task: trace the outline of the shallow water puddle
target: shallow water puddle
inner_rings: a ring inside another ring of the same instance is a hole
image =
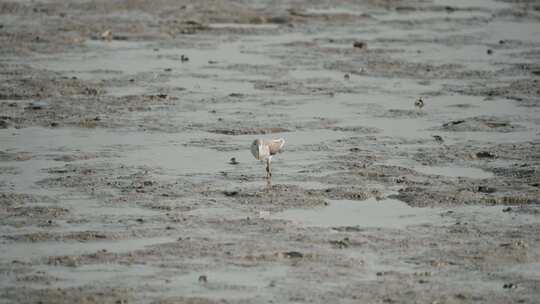
[[[248,52],[242,42],[225,42],[217,44],[215,48],[184,48],[154,49],[150,46],[142,44],[135,48],[131,43],[129,47],[107,48],[99,47],[96,55],[90,56],[83,54],[73,54],[69,56],[64,56],[60,59],[45,57],[41,58],[40,64],[50,70],[77,73],[82,73],[84,79],[85,73],[94,72],[106,72],[114,76],[119,72],[132,75],[137,73],[150,72],[160,73],[167,69],[172,68],[172,72],[181,71],[183,75],[187,72],[202,72],[201,68],[208,66],[208,61],[215,61],[221,64],[242,64],[246,62],[256,62],[260,64],[276,64],[275,60],[264,56]],[[180,56],[187,56],[189,61],[182,61]]]
[[[401,201],[392,199],[386,199],[378,201],[373,198],[362,201],[340,200],[330,200],[328,206],[319,208],[309,209],[291,209],[272,215],[271,218],[276,219],[289,220],[304,226],[327,227],[355,226],[362,227],[395,228],[403,228],[409,225],[416,225],[440,221],[439,210],[424,208],[414,208]]]
[[[195,93],[200,92],[209,92],[223,94],[223,92],[229,93],[256,94],[262,92],[254,88],[253,83],[247,79],[241,80],[235,80],[225,79],[220,75],[205,75],[205,77],[175,77],[170,79],[166,84],[167,86],[175,88],[181,87]]]
[[[439,6],[447,6],[451,4],[452,7],[465,8],[482,8],[491,10],[500,9],[504,9],[509,8],[512,4],[499,1],[489,0],[453,0],[449,2],[446,0],[434,0],[433,3]]]
[[[23,193],[45,195],[55,194],[55,191],[48,189],[44,189],[36,185],[37,182],[47,177],[48,174],[45,170],[55,165],[54,161],[34,158],[24,161],[11,161],[1,162],[0,171],[5,170],[8,168],[15,168],[19,172],[15,175],[5,174],[0,174],[0,189]]]
[[[140,132],[118,131],[114,132],[103,129],[86,130],[66,128],[62,129],[28,128],[18,130],[16,135],[6,132],[0,132],[0,140],[6,148],[16,151],[41,151],[39,158],[36,154],[36,167],[32,166],[34,159],[24,162],[12,162],[17,167],[29,171],[23,175],[23,179],[28,179],[25,183],[25,187],[39,180],[32,175],[39,174],[41,179],[48,175],[40,171],[48,167],[63,166],[64,162],[50,161],[39,161],[40,155],[70,151],[74,153],[95,153],[104,152],[116,156],[115,160],[130,166],[152,166],[162,168],[173,176],[180,174],[217,172],[229,168],[228,162],[230,153],[223,152],[197,147],[192,147],[184,145],[193,138],[200,138],[202,133],[161,134],[157,136],[151,132]],[[103,161],[103,159],[97,158],[88,162]],[[205,137],[211,135],[204,132]],[[246,147],[250,146],[246,142]]]
[[[479,168],[469,167],[447,166],[427,166],[419,165],[413,161],[405,159],[391,159],[380,164],[385,165],[396,166],[400,167],[409,168],[418,172],[429,175],[437,175],[449,177],[462,177],[482,179],[485,178],[489,178],[493,176],[493,173],[483,170]]]
[[[168,292],[160,293],[170,296],[176,295],[203,296],[209,298],[224,298],[231,299],[248,298],[260,295],[264,293],[267,288],[269,293],[273,291],[270,287],[274,281],[286,277],[289,267],[284,266],[276,266],[267,268],[242,268],[238,267],[221,270],[191,273],[171,278],[169,283],[165,286],[170,288]],[[198,282],[199,275],[204,275],[208,278],[206,283]]]
[[[151,238],[128,239],[122,240],[92,241],[88,242],[40,242],[8,243],[0,245],[0,262],[10,262],[13,260],[27,260],[42,257],[55,256],[76,255],[96,252],[104,249],[108,252],[118,253],[119,252],[127,252],[135,250],[142,249],[147,246],[175,241],[174,239],[166,237],[153,237]]]
[[[249,216],[249,214],[242,211],[224,207],[211,207],[209,208],[201,208],[190,211],[183,213],[186,215],[199,217],[206,218],[212,218],[221,219],[225,218],[228,220],[241,219],[245,218]]]
[[[479,11],[470,11],[464,10],[462,11],[456,11],[452,12],[442,11],[425,11],[403,12],[386,12],[383,14],[375,14],[375,16],[378,20],[387,21],[421,21],[426,22],[439,20],[443,20],[447,21],[451,19],[458,20],[465,20],[476,17],[477,18],[482,17],[487,18],[491,16],[491,14],[487,12]]]
[[[424,174],[433,175],[437,175],[451,177],[464,177],[480,179],[489,178],[493,176],[493,173],[482,170],[483,169],[468,167],[447,167],[425,166],[417,166],[412,169]]]
[[[150,278],[161,270],[161,269],[146,265],[131,265],[109,264],[98,264],[94,265],[83,265],[75,267],[66,267],[62,266],[48,267],[44,266],[35,268],[39,271],[58,279],[52,282],[48,282],[46,286],[48,288],[52,287],[63,288],[75,287],[87,285],[101,285],[109,283],[113,283],[118,280],[122,280],[123,282],[136,281],[146,277]]]
[[[534,280],[536,281],[540,280],[540,262],[537,262],[533,263],[528,263],[502,267],[501,268],[500,272],[505,273],[509,273],[523,277],[527,278],[529,280]]]
[[[364,12],[359,10],[356,8],[330,7],[332,8],[307,8],[306,13],[314,15],[351,15],[360,16],[364,14]]]
[[[279,25],[270,23],[266,24],[241,23],[213,23],[208,25],[209,28],[214,29],[260,29],[264,30],[275,29],[279,28]]]

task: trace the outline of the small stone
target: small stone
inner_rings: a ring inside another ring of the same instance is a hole
[[[437,142],[441,144],[444,142],[443,138],[441,136],[437,135],[433,135],[433,137],[435,140]]]
[[[29,152],[18,152],[15,159],[18,161],[26,161],[32,159],[32,154]]]
[[[181,62],[185,62],[189,61],[189,58],[186,56],[182,54],[181,57]]]
[[[492,55],[493,54],[493,50],[489,49],[486,51],[488,55]]]
[[[284,257],[291,258],[303,258],[304,255],[300,252],[296,251],[290,251],[288,252],[284,252],[283,255]]]
[[[201,283],[207,283],[208,281],[207,276],[205,275],[200,275],[198,279],[198,282]]]
[[[507,283],[503,285],[503,288],[506,289],[513,289],[517,288],[517,284],[511,283]]]
[[[367,42],[361,41],[356,41],[353,43],[353,47],[362,49],[366,49],[367,47]]]
[[[342,249],[350,247],[350,242],[349,238],[344,238],[343,240],[331,241],[330,242],[331,244],[340,249]]]
[[[466,122],[464,121],[466,120],[453,120],[455,121],[451,121],[447,123],[443,124],[443,127],[447,128],[448,127],[458,125]]]
[[[423,99],[422,98],[421,96],[420,98],[419,98],[414,102],[414,106],[418,109],[422,109],[423,108],[425,104]]]
[[[228,197],[235,196],[240,192],[236,191],[232,190],[234,191],[223,191],[223,194],[226,196],[230,196]]]
[[[480,151],[482,152],[478,152],[473,155],[475,159],[476,158],[480,159],[483,158],[496,158],[496,155],[494,153],[487,151]]]
[[[270,212],[268,211],[259,211],[258,217],[261,219],[264,219],[269,217],[270,216]]]
[[[486,193],[492,193],[496,192],[496,189],[492,187],[486,186],[478,186],[477,188],[477,192]]]
[[[234,165],[238,165],[239,163],[236,159],[235,157],[232,157],[230,160],[229,164]]]

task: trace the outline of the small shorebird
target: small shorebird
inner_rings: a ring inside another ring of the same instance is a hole
[[[421,109],[423,108],[424,104],[424,102],[422,98],[421,97],[417,100],[416,100],[414,104],[416,108]]]
[[[251,151],[254,157],[258,160],[266,162],[266,177],[270,183],[270,180],[272,175],[271,170],[271,162],[272,156],[282,152],[282,149],[286,141],[282,138],[279,139],[256,139],[251,145]]]

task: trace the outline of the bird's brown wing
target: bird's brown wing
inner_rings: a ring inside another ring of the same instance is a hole
[[[282,140],[271,140],[266,144],[268,144],[270,155],[274,155],[281,152],[281,150],[284,144],[284,141]]]

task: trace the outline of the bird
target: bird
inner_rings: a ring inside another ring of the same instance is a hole
[[[420,98],[422,97],[418,98],[418,100],[416,100],[414,104],[416,108],[421,109],[423,108],[424,104],[424,102],[422,98]]]
[[[271,167],[271,163],[272,157],[278,153],[281,153],[285,142],[286,141],[282,138],[277,139],[255,139],[251,145],[251,151],[255,159],[266,162],[266,177],[269,182],[272,176]]]

